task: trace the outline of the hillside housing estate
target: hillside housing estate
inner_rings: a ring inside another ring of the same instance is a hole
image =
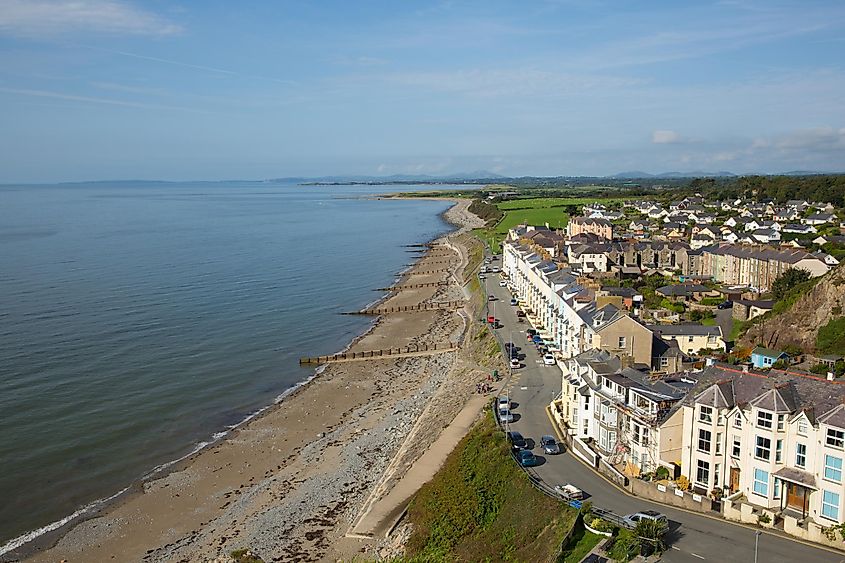
[[[758,298],[784,270],[802,267],[814,277],[824,275],[837,260],[794,246],[773,245],[770,234],[835,220],[824,207],[808,214],[809,202],[792,202],[785,208],[740,202],[716,204],[737,213],[733,225],[714,227],[715,207],[695,198],[673,203],[667,210],[649,201],[627,204],[649,219],[632,220],[624,233],[615,232],[602,205],[584,206],[584,217],[571,220],[565,234],[548,228],[523,225],[511,229],[502,247],[503,274],[518,303],[558,360],[561,385],[550,408],[575,453],[597,467],[604,465],[633,478],[662,468],[673,479],[685,477],[692,493],[726,501],[725,516],[745,521],[765,513],[784,523],[787,532],[815,540],[825,526],[845,522],[845,383],[785,369],[766,370],[722,364],[709,358],[710,353],[726,351],[728,337],[717,324],[682,323],[676,314],[644,308],[643,296],[633,288],[605,282],[659,275],[680,280],[654,292],[662,298],[698,308],[709,299],[733,299],[742,319],[770,311],[772,303]],[[697,235],[705,244],[693,244]]]

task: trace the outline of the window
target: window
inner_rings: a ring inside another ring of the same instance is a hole
[[[719,456],[722,452],[722,433],[716,433],[715,453]]]
[[[777,500],[781,498],[781,480],[776,478],[775,477],[774,482],[773,498]]]
[[[798,434],[806,436],[808,432],[808,425],[807,421],[803,420],[801,420],[798,424]]]
[[[769,438],[758,436],[756,436],[755,457],[759,459],[768,461],[770,459],[771,449],[771,441]]]
[[[795,463],[796,467],[802,468],[806,468],[806,445],[799,443],[796,446],[796,458]]]
[[[829,455],[825,455],[824,472],[824,479],[836,482],[841,482],[842,478],[842,458]]]
[[[771,429],[772,425],[773,415],[767,412],[759,411],[757,419],[757,426],[763,428]]]
[[[662,368],[666,368],[668,367],[669,359],[666,357],[660,357],[660,367]]]
[[[829,491],[824,490],[822,500],[822,516],[835,521],[839,521],[839,494]]]
[[[691,343],[695,342],[694,341],[694,336],[690,335],[688,338],[688,342]]]
[[[700,406],[699,418],[699,422],[712,423],[712,408],[705,406]]]
[[[715,464],[714,469],[714,487],[718,489],[721,485],[720,480],[720,468],[721,468],[720,464]]]
[[[709,485],[709,463],[702,460],[698,460],[697,465],[696,479],[696,483],[700,484],[705,486],[705,487]]]
[[[766,471],[759,469],[754,469],[754,476],[753,489],[754,493],[768,498],[768,485],[769,475]]]
[[[737,413],[734,418],[734,427],[737,428],[742,428],[742,415],[738,413]]]
[[[699,433],[698,446],[698,450],[703,452],[710,453],[711,441],[711,432],[706,430],[700,430]]]
[[[838,448],[843,448],[843,445],[845,445],[845,431],[833,429],[828,429],[826,437],[826,445]]]
[[[649,444],[649,429],[644,427],[642,430],[642,445],[644,446],[648,446]]]
[[[777,417],[777,429],[778,431],[782,431],[784,430],[785,422],[785,415],[781,414],[780,413]]]
[[[626,348],[626,338],[625,336],[621,336],[619,337],[618,338],[618,348],[622,349]]]
[[[741,439],[737,437],[733,438],[732,450],[732,454],[731,452],[732,457],[739,458],[741,450]]]
[[[776,440],[775,457],[775,463],[782,463],[783,445],[783,440],[779,439]]]

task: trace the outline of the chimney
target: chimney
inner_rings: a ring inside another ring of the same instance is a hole
[[[833,381],[834,379],[834,373],[832,372],[827,372],[827,380],[829,381]]]

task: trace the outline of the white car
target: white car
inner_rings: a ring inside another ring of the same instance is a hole
[[[510,366],[512,369],[516,369],[521,367],[520,361],[516,358],[512,358],[510,361]]]
[[[556,363],[554,356],[550,353],[543,355],[543,361],[545,365],[555,365]]]
[[[498,415],[499,413],[499,418],[501,422],[506,423],[510,423],[514,422],[514,417],[512,413],[511,413],[509,409],[500,409]]]
[[[497,401],[497,405],[499,410],[508,410],[510,407],[510,402],[509,398],[504,396],[500,396]]]
[[[507,286],[507,282],[503,280],[502,279],[499,283],[500,288],[501,287],[505,287]]]

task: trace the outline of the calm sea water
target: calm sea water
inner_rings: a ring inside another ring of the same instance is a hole
[[[0,543],[65,517],[81,506],[118,491],[157,466],[183,456],[217,432],[241,421],[314,372],[298,367],[298,356],[333,353],[369,326],[370,319],[337,313],[363,307],[382,295],[371,289],[386,286],[413,257],[402,245],[425,242],[450,229],[439,216],[449,203],[436,201],[379,201],[357,197],[389,188],[365,186],[311,187],[254,183],[124,184],[0,187],[0,499]]]

